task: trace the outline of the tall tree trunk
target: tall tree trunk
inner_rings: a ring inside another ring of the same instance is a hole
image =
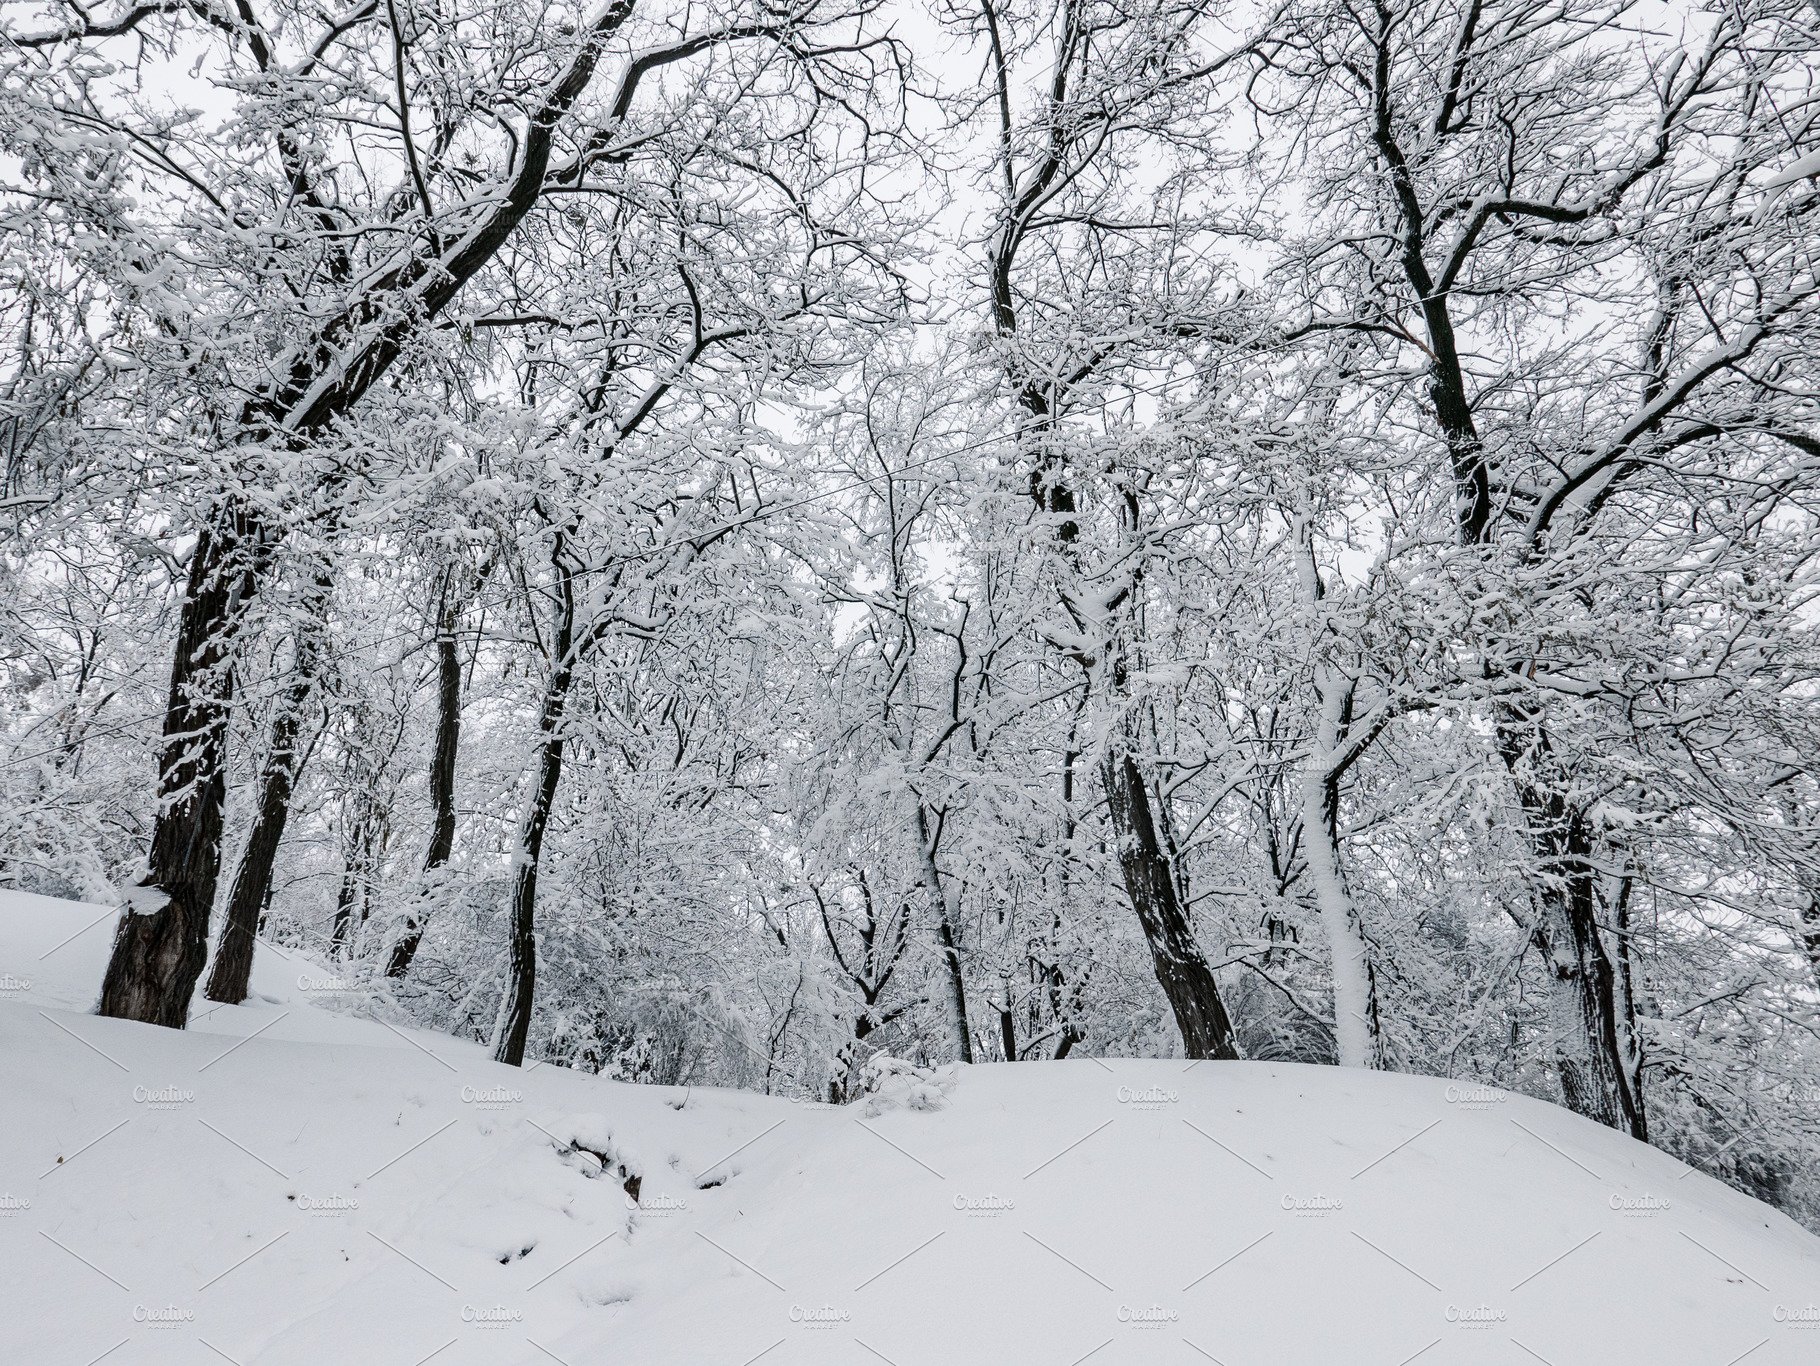
[[[553,645],[553,662],[540,713],[539,726],[543,741],[539,751],[537,780],[520,826],[511,900],[508,981],[494,1049],[494,1060],[519,1067],[523,1062],[534,1005],[536,974],[535,905],[542,847],[560,781],[565,741],[562,725],[576,664],[574,583],[571,572],[562,564],[564,544],[559,534],[556,555],[558,566],[558,613]]]
[[[331,956],[337,961],[344,961],[348,958],[355,918],[355,908],[360,899],[360,888],[363,876],[363,855],[358,844],[365,836],[361,833],[355,833],[355,847],[350,848],[344,866],[344,874],[340,885],[331,939]]]
[[[564,745],[561,735],[552,733],[562,711],[562,700],[546,698],[544,731],[547,737],[539,752],[538,781],[522,824],[511,899],[508,992],[503,1008],[503,1025],[494,1055],[496,1061],[522,1066],[534,1004],[536,976],[535,907],[542,845],[560,779]],[[556,715],[550,714],[553,699]],[[561,688],[566,693],[566,679]]]
[[[295,749],[308,690],[294,684],[281,699],[270,730],[270,750],[261,780],[259,805],[235,874],[205,991],[209,1000],[236,1005],[247,999],[257,939],[258,924],[268,898],[276,854],[283,837],[298,760]]]
[[[944,1002],[953,1047],[958,1061],[969,1063],[975,1061],[969,1022],[963,966],[953,924],[954,911],[935,860],[934,837],[929,825],[927,809],[915,793],[908,796],[915,805],[913,833],[917,842],[921,863],[923,884],[929,901],[935,936],[944,971]]]
[[[1187,879],[1178,854],[1167,806],[1159,795],[1156,804],[1133,752],[1144,727],[1154,732],[1154,714],[1147,703],[1132,704],[1130,674],[1135,651],[1143,638],[1143,592],[1145,569],[1140,511],[1135,493],[1125,491],[1120,519],[1130,565],[1128,582],[1098,621],[1101,641],[1097,659],[1087,661],[1092,689],[1095,675],[1109,705],[1126,708],[1125,716],[1111,727],[1099,767],[1127,896],[1151,949],[1154,971],[1176,1017],[1186,1056],[1197,1059],[1237,1060],[1242,1056],[1212,968],[1196,940],[1188,911]],[[1071,593],[1069,611],[1081,626],[1096,622],[1097,615]]]
[[[1006,1062],[1018,1061],[1014,1016],[1012,1006],[1012,978],[1009,971],[1001,972],[1000,981],[1001,999],[996,1008],[999,1018],[1000,1045],[1003,1058]]]
[[[1048,985],[1051,1012],[1061,1030],[1051,1061],[1064,1060],[1074,1046],[1086,1038],[1074,1019],[1088,971],[1083,967],[1080,978],[1071,984],[1066,981],[1060,960],[1060,943],[1063,924],[1061,909],[1070,903],[1072,854],[1078,823],[1075,814],[1076,778],[1082,754],[1078,746],[1081,714],[1088,701],[1085,689],[1070,721],[1061,777],[1061,818],[1059,847],[1065,852],[1057,861],[1059,894],[1051,910],[1048,960],[1040,969]]]
[[[1304,498],[1292,516],[1298,583],[1307,620],[1305,646],[1312,663],[1313,713],[1309,749],[1301,771],[1301,846],[1315,903],[1328,942],[1337,1062],[1342,1066],[1374,1068],[1382,1065],[1380,1024],[1368,943],[1345,876],[1338,827],[1342,775],[1347,762],[1339,752],[1351,737],[1358,683],[1333,660],[1337,632],[1314,546],[1314,520]]]
[[[1626,1085],[1647,1127],[1642,1104],[1643,1088],[1642,1078],[1643,1056],[1634,975],[1634,956],[1631,929],[1631,897],[1634,881],[1630,874],[1622,878],[1611,912],[1611,928],[1612,957],[1616,966],[1615,995],[1615,1016],[1621,1048],[1621,1062]]]
[[[1533,934],[1550,976],[1549,1011],[1556,1069],[1566,1107],[1579,1114],[1647,1142],[1647,1127],[1634,1020],[1597,920],[1598,899],[1591,833],[1585,814],[1566,795],[1566,775],[1557,771],[1538,710],[1508,703],[1500,708],[1499,745],[1507,767],[1511,770],[1526,817],[1526,832],[1538,866],[1532,882],[1537,913]]]
[[[191,556],[184,603],[181,611],[159,757],[158,808],[145,871],[124,906],[100,992],[97,1014],[178,1028],[185,1025],[196,982],[206,961],[209,919],[218,881],[225,787],[225,731],[231,687],[230,637],[244,600],[258,584],[258,567],[245,556],[257,552],[257,530],[229,510],[222,510],[200,536]]]
[[[1813,854],[1804,841],[1798,847],[1800,858],[1794,872],[1797,887],[1804,897],[1798,913],[1798,924],[1791,934],[1796,946],[1803,954],[1816,986],[1820,986],[1820,877],[1815,876],[1810,860]],[[1804,830],[1809,825],[1809,818],[1795,801],[1785,795],[1782,800],[1785,825],[1791,833]]]
[[[1211,968],[1196,941],[1179,895],[1175,872],[1160,840],[1147,788],[1134,757],[1114,749],[1102,759],[1101,769],[1127,895],[1151,947],[1155,974],[1172,1007],[1188,1058],[1237,1060],[1241,1055]]]
[[[333,582],[325,572],[315,576],[296,629],[292,680],[276,703],[255,816],[230,889],[226,910],[205,990],[208,1000],[237,1005],[248,997],[259,922],[269,902],[276,855],[287,825],[292,793],[305,756],[297,748],[304,713],[312,696],[323,661],[324,634]]]
[[[1322,670],[1316,682],[1317,726],[1312,748],[1303,770],[1301,827],[1303,851],[1316,904],[1329,945],[1337,1060],[1342,1067],[1376,1068],[1382,1065],[1379,1015],[1373,984],[1369,950],[1361,920],[1345,879],[1338,837],[1339,775],[1335,772],[1334,755],[1349,726],[1353,685]]]
[[[434,816],[431,835],[423,866],[424,884],[419,905],[407,913],[402,933],[393,947],[384,974],[393,979],[405,977],[421,944],[426,915],[436,873],[445,866],[452,854],[456,825],[454,786],[460,735],[461,709],[461,668],[455,631],[463,604],[453,590],[453,570],[446,578],[437,637],[438,707],[434,746],[429,774],[429,786]]]
[[[1548,755],[1548,738],[1539,704],[1498,703],[1493,710],[1499,748],[1512,775],[1536,867],[1530,886],[1537,911],[1534,935],[1549,968],[1556,1069],[1567,1105],[1581,1114],[1642,1138],[1646,1129],[1638,1072],[1625,1067],[1627,1052],[1613,989],[1614,974],[1592,911],[1596,902],[1584,814],[1571,806],[1561,766]],[[1430,213],[1421,201],[1412,164],[1400,148],[1387,19],[1378,36],[1378,59],[1372,68],[1373,138],[1384,164],[1395,203],[1401,265],[1424,320],[1427,339],[1430,410],[1448,447],[1454,478],[1458,542],[1476,554],[1492,553],[1499,537],[1491,464],[1474,416],[1474,402],[1451,316],[1451,282],[1432,273],[1425,258]]]

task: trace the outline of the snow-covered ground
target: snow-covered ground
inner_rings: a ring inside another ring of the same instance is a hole
[[[714,1090],[632,1087],[546,1067],[505,1069],[470,1044],[335,1013],[327,968],[261,948],[253,1005],[210,1007],[180,1033],[87,1015],[112,932],[107,909],[10,894],[0,899],[0,1360],[31,1366],[149,1363],[602,1364],[745,1366],[749,1363],[1222,1363],[1226,1366],[1398,1366],[1409,1361],[1676,1366],[1820,1362],[1820,1242],[1777,1213],[1658,1153],[1551,1106],[1454,1082],[1296,1066],[1123,1061],[975,1067],[932,1081],[897,1076],[868,1101],[838,1108]]]

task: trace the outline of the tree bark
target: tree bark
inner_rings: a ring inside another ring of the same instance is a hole
[[[1159,838],[1147,788],[1135,759],[1129,754],[1110,750],[1100,764],[1127,894],[1151,947],[1156,976],[1172,1007],[1188,1058],[1238,1060],[1241,1055],[1211,968],[1196,941],[1178,894],[1176,877]]]
[[[259,804],[231,888],[205,991],[208,1000],[237,1005],[248,997],[259,921],[269,901],[276,855],[287,827],[291,796],[304,759],[297,747],[304,712],[312,695],[323,661],[324,632],[333,582],[325,573],[316,576],[297,628],[292,680],[279,699],[272,721],[266,761],[261,779]]]
[[[1016,1062],[1018,1058],[1012,1002],[1012,984],[1010,972],[1001,973],[1001,988],[1002,998],[997,1007],[999,1019],[1000,1045],[1004,1062]]]
[[[1622,880],[1611,913],[1612,956],[1616,966],[1614,997],[1615,1001],[1615,1017],[1621,1049],[1622,1074],[1646,1128],[1646,1116],[1643,1112],[1643,1091],[1642,1078],[1643,1054],[1638,1019],[1630,909],[1633,878],[1627,874]]]
[[[521,824],[511,900],[508,980],[494,1052],[494,1060],[519,1067],[523,1062],[534,1005],[536,978],[535,910],[541,851],[561,777],[565,740],[562,725],[576,664],[574,584],[569,570],[560,564],[564,545],[559,535],[556,556],[558,562],[558,614],[553,643],[553,664],[540,713],[539,726],[543,741],[539,751],[537,781]]]
[[[1339,776],[1333,771],[1333,756],[1348,727],[1352,688],[1348,682],[1328,677],[1316,681],[1317,731],[1302,776],[1302,845],[1315,901],[1329,945],[1337,1061],[1341,1067],[1376,1068],[1382,1065],[1379,1015],[1373,987],[1369,950],[1360,918],[1344,875],[1338,838]]]
[[[930,904],[935,936],[944,971],[944,1003],[957,1061],[968,1063],[975,1061],[969,1023],[963,966],[952,921],[953,915],[943,880],[935,861],[932,834],[929,828],[927,809],[912,792],[908,798],[915,803],[914,830],[922,866],[922,879]]]
[[[1556,1069],[1566,1107],[1579,1114],[1647,1142],[1647,1123],[1641,1084],[1641,1056],[1626,992],[1620,1001],[1619,977],[1600,930],[1591,832],[1582,811],[1565,795],[1566,777],[1556,771],[1538,712],[1507,703],[1499,709],[1499,745],[1526,814],[1526,831],[1538,868],[1532,882],[1537,912],[1533,935],[1550,975],[1549,1011]]]
[[[546,699],[546,739],[540,750],[537,784],[522,826],[511,900],[510,957],[508,972],[508,994],[503,1007],[504,1024],[494,1056],[498,1062],[522,1066],[534,1004],[536,972],[535,907],[542,844],[560,779],[564,745],[562,736],[550,733],[560,716],[562,703],[556,699],[554,718],[549,711],[551,699]]]
[[[423,866],[424,880],[423,902],[427,902],[435,873],[445,866],[452,854],[456,823],[454,789],[461,720],[461,670],[455,629],[462,606],[451,590],[453,573],[445,583],[445,595],[438,622],[437,655],[438,679],[438,709],[434,746],[429,774],[429,786],[434,816],[431,835]],[[421,903],[407,915],[402,933],[392,949],[385,971],[387,978],[404,978],[421,944],[428,906]]]
[[[245,598],[257,587],[258,568],[245,557],[259,533],[230,511],[220,510],[199,538],[191,556],[184,604],[181,610],[159,757],[158,810],[146,866],[118,924],[97,1007],[100,1015],[182,1029],[206,958],[209,919],[216,892],[225,795],[224,751],[228,701],[232,691],[231,630]]]
[[[271,748],[261,782],[259,805],[231,886],[226,911],[205,990],[208,1000],[237,1005],[248,997],[259,920],[267,900],[275,859],[288,820],[289,802],[298,763],[294,751],[300,727],[300,712],[307,690],[293,686],[281,700],[270,733]]]
[[[355,936],[369,916],[373,890],[379,869],[383,839],[381,824],[383,817],[364,802],[354,802],[353,828],[346,833],[344,871],[339,891],[331,939],[331,954],[338,961],[348,961],[356,956]]]

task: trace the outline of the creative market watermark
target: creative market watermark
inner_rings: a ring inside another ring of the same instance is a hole
[[[1321,1217],[1337,1213],[1343,1209],[1343,1202],[1337,1198],[1317,1194],[1301,1197],[1286,1193],[1280,1199],[1279,1203],[1282,1210],[1297,1217]]]
[[[640,1195],[636,1197],[628,1193],[625,1199],[626,1209],[645,1215],[656,1217],[663,1217],[684,1211],[688,1208],[688,1202],[680,1197],[661,1194]]]
[[[1445,1089],[1443,1097],[1446,1103],[1468,1110],[1483,1110],[1505,1103],[1509,1097],[1509,1093],[1494,1087],[1478,1084],[1463,1085],[1451,1082]]]
[[[195,1322],[196,1315],[193,1309],[172,1304],[161,1306],[148,1306],[136,1303],[131,1314],[134,1323],[154,1331],[169,1331],[189,1326]]]
[[[1135,1088],[1122,1084],[1116,1091],[1117,1103],[1141,1110],[1154,1110],[1178,1103],[1180,1095],[1176,1091],[1161,1087]]]
[[[832,1305],[806,1306],[792,1304],[789,1310],[789,1319],[792,1324],[810,1331],[831,1331],[849,1324],[851,1320],[850,1312]]]
[[[1457,1328],[1469,1331],[1489,1331],[1507,1323],[1507,1313],[1503,1310],[1487,1305],[1465,1307],[1449,1304],[1446,1309],[1444,1316],[1447,1323]]]
[[[462,1085],[459,1095],[462,1103],[484,1109],[503,1109],[513,1105],[521,1104],[524,1100],[524,1093],[517,1089],[501,1086],[481,1088],[470,1085]]]
[[[359,1203],[357,1199],[337,1194],[321,1195],[298,1194],[290,1198],[297,1209],[313,1217],[342,1217],[358,1211]]]
[[[460,1312],[461,1322],[465,1326],[483,1331],[498,1331],[519,1325],[525,1317],[521,1311],[504,1305],[478,1306],[464,1304]]]
[[[1116,1311],[1116,1319],[1121,1326],[1140,1331],[1154,1331],[1166,1329],[1179,1322],[1179,1312],[1160,1305],[1136,1306],[1120,1304]]]
[[[173,1085],[155,1088],[136,1085],[132,1092],[133,1102],[154,1109],[169,1110],[196,1103],[196,1093],[192,1090]]]
[[[952,1208],[970,1218],[999,1217],[1015,1209],[1013,1200],[993,1194],[970,1196],[957,1193],[952,1200]]]
[[[296,986],[299,991],[314,993],[351,993],[356,989],[351,979],[339,976],[318,976],[308,973],[301,973],[296,980]]]

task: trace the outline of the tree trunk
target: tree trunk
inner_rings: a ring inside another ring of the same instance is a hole
[[[1557,1070],[1566,1104],[1579,1113],[1642,1138],[1646,1131],[1638,1069],[1624,1062],[1635,1051],[1621,1036],[1621,1016],[1616,1007],[1612,966],[1596,925],[1593,874],[1587,862],[1590,839],[1583,812],[1572,806],[1561,765],[1552,758],[1539,704],[1506,703],[1495,706],[1497,740],[1525,817],[1525,834],[1537,864],[1530,883],[1537,912],[1534,934],[1550,969],[1550,1002]],[[1390,63],[1382,46],[1373,74],[1374,137],[1395,198],[1402,266],[1426,325],[1430,410],[1448,446],[1454,475],[1459,544],[1481,554],[1493,548],[1498,538],[1490,460],[1475,423],[1474,404],[1450,312],[1451,284],[1431,273],[1424,257],[1430,210],[1421,203],[1411,165],[1398,144]]]
[[[1012,980],[1009,972],[1001,973],[1001,988],[1002,998],[997,1008],[1000,1032],[1000,1045],[1003,1058],[1006,1062],[1018,1061],[1014,1017],[1012,1007]]]
[[[558,615],[553,645],[553,668],[546,687],[539,724],[543,742],[540,748],[537,781],[521,824],[511,900],[508,983],[494,1049],[494,1060],[518,1067],[523,1063],[534,1004],[536,973],[535,907],[542,846],[560,781],[564,748],[563,719],[576,664],[574,631],[575,615],[574,585],[569,571],[558,564]],[[559,535],[557,559],[564,553]]]
[[[259,922],[269,902],[276,855],[286,829],[292,792],[304,759],[297,749],[303,713],[311,698],[323,659],[323,637],[333,584],[327,573],[316,576],[297,628],[292,681],[280,697],[272,720],[266,762],[262,773],[259,804],[230,889],[227,906],[205,990],[208,1000],[237,1005],[248,997]]]
[[[331,938],[331,957],[337,961],[347,961],[351,956],[353,937],[358,921],[364,919],[364,914],[357,916],[356,912],[364,906],[371,875],[368,856],[371,835],[363,822],[349,836]],[[364,815],[357,815],[355,820],[364,822]]]
[[[257,567],[243,558],[248,540],[257,541],[257,532],[232,512],[222,512],[202,534],[192,552],[184,604],[181,611],[159,759],[158,808],[145,871],[123,910],[100,992],[97,1014],[183,1029],[195,986],[207,957],[208,924],[218,880],[225,791],[225,731],[231,684],[230,635],[244,601],[257,585]]]
[[[542,844],[560,779],[564,742],[560,735],[550,733],[554,725],[544,726],[547,737],[540,751],[538,782],[521,829],[511,900],[509,987],[503,1010],[504,1025],[494,1055],[496,1061],[522,1066],[534,1002],[536,973],[535,906]],[[552,719],[547,698],[545,717],[559,722],[562,700],[555,701],[556,715]]]
[[[1051,911],[1049,961],[1041,966],[1047,981],[1052,1014],[1060,1030],[1060,1035],[1052,1056],[1053,1061],[1062,1061],[1085,1036],[1075,1022],[1075,1010],[1079,1004],[1088,970],[1083,968],[1080,976],[1072,985],[1066,981],[1060,961],[1060,942],[1063,925],[1061,908],[1070,904],[1072,854],[1078,823],[1075,814],[1076,781],[1081,752],[1078,746],[1081,709],[1086,706],[1087,694],[1085,689],[1070,722],[1061,775],[1062,815],[1059,846],[1067,853],[1057,861],[1059,894]]]
[[[1317,732],[1302,774],[1302,845],[1315,901],[1329,945],[1337,1061],[1341,1067],[1376,1068],[1382,1065],[1378,1009],[1373,988],[1369,951],[1358,912],[1345,880],[1338,839],[1339,778],[1333,770],[1333,756],[1348,727],[1352,687],[1344,681],[1328,678],[1316,680]]]
[[[297,766],[294,749],[300,728],[300,712],[307,690],[294,686],[282,698],[271,728],[271,748],[262,778],[259,805],[233,881],[205,992],[208,1000],[237,1005],[248,997],[259,920],[267,901],[276,856],[288,819],[289,802]]]
[[[439,617],[437,647],[438,685],[438,712],[429,783],[434,816],[431,837],[423,865],[424,887],[420,904],[407,914],[403,930],[393,947],[384,973],[388,978],[404,978],[421,944],[433,876],[445,866],[452,854],[456,823],[454,788],[461,719],[461,669],[455,630],[461,606],[446,585],[444,603]]]
[[[1551,975],[1550,1015],[1558,1074],[1565,1105],[1576,1113],[1647,1142],[1646,1118],[1619,1016],[1613,966],[1601,940],[1583,884],[1591,883],[1589,873],[1570,875],[1568,888],[1546,890],[1537,939]]]
[[[1592,863],[1592,837],[1584,813],[1565,796],[1566,775],[1558,773],[1537,711],[1507,704],[1499,710],[1499,748],[1513,776],[1526,817],[1526,832],[1539,867],[1533,882],[1537,913],[1534,936],[1550,975],[1549,1011],[1556,1069],[1565,1105],[1576,1113],[1647,1142],[1647,1123],[1641,1084],[1641,1062],[1631,1013],[1620,999],[1619,977],[1598,925],[1596,873]]]
[[[1627,875],[1622,880],[1611,914],[1612,957],[1616,966],[1615,991],[1615,1016],[1621,1048],[1622,1073],[1629,1092],[1635,1098],[1638,1111],[1642,1116],[1642,1075],[1643,1059],[1634,978],[1630,907],[1633,878]]]
[[[957,1061],[972,1063],[974,1059],[966,998],[964,972],[952,921],[953,913],[935,858],[927,811],[921,800],[911,793],[908,798],[915,803],[914,831],[922,866],[922,878],[930,903],[936,941],[944,969],[946,991],[944,1001]]]
[[[1237,1061],[1241,1054],[1211,968],[1194,937],[1178,893],[1175,875],[1159,838],[1147,788],[1133,756],[1110,750],[1100,763],[1127,894],[1151,947],[1156,976],[1175,1014],[1187,1057]]]

